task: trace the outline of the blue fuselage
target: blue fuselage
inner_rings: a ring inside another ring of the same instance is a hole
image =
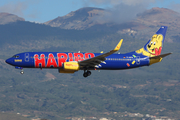
[[[58,68],[58,69],[63,67],[63,63],[65,62],[78,61],[87,60],[87,59],[101,55],[101,53],[84,53],[62,52],[64,53],[58,52],[24,52],[26,53],[21,53],[17,54],[10,58],[6,60],[7,63],[16,67],[31,68]],[[113,54],[106,57],[104,62],[96,66],[96,68],[91,67],[90,69],[99,69],[116,70],[132,68],[143,66],[148,66],[150,62],[149,57],[145,56],[141,54],[137,54],[136,52],[130,52],[132,53],[120,54]],[[82,69],[84,68],[79,68]]]

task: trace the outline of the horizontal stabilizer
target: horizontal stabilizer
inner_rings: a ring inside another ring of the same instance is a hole
[[[150,57],[150,59],[156,59],[163,58],[173,53],[165,53],[167,54],[163,54],[158,56]]]
[[[161,62],[162,58],[167,56],[173,53],[165,53],[167,54],[157,55],[159,56],[150,57],[150,61],[149,65],[151,65],[158,62]]]

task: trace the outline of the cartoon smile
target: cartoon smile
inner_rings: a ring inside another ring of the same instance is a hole
[[[150,49],[152,50],[153,53],[154,51],[154,49]]]

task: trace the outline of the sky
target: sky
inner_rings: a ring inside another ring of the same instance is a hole
[[[125,16],[125,19],[130,19],[134,17],[137,14],[153,7],[159,7],[168,8],[180,13],[180,0],[1,0],[0,3],[0,12],[5,12],[9,13],[14,14],[25,19],[26,21],[30,21],[43,23],[56,18],[59,16],[63,16],[71,12],[79,9],[85,7],[94,7],[103,8],[114,13],[110,16],[106,16],[106,18],[112,18],[108,20],[111,20],[117,18],[115,22],[120,20],[120,18],[123,22],[122,16]]]

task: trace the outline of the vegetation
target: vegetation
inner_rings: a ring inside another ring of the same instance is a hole
[[[163,53],[172,52],[174,53],[170,56],[166,57],[161,63],[155,64],[149,67],[144,67],[130,70],[118,71],[92,71],[92,76],[83,79],[83,71],[80,71],[74,74],[59,74],[57,69],[53,70],[43,69],[42,71],[38,69],[24,69],[25,73],[24,75],[20,75],[20,71],[6,64],[2,61],[11,56],[17,52],[30,51],[79,51],[79,50],[92,52],[96,52],[104,50],[107,51],[111,50],[117,43],[119,39],[124,38],[124,42],[120,51],[124,53],[139,49],[141,47],[147,42],[147,39],[141,38],[137,36],[131,36],[124,34],[113,33],[114,31],[107,33],[103,31],[98,32],[90,30],[81,31],[69,30],[64,30],[57,28],[52,28],[44,25],[40,25],[24,22],[22,23],[16,23],[0,26],[1,33],[3,33],[0,39],[1,46],[0,51],[0,106],[0,111],[4,111],[6,113],[11,112],[25,114],[30,118],[37,117],[56,120],[60,119],[65,119],[66,117],[93,116],[101,117],[106,116],[104,113],[123,112],[127,111],[135,113],[150,114],[158,116],[167,116],[179,119],[180,115],[178,114],[180,103],[180,83],[179,79],[180,77],[179,64],[180,43],[178,42],[165,43],[164,46]],[[55,79],[48,77],[49,73],[54,75]],[[110,114],[109,117],[117,118],[117,116]]]
[[[22,116],[18,114],[8,113],[9,114],[5,113],[0,113],[0,120],[31,120],[25,117],[22,117]]]

